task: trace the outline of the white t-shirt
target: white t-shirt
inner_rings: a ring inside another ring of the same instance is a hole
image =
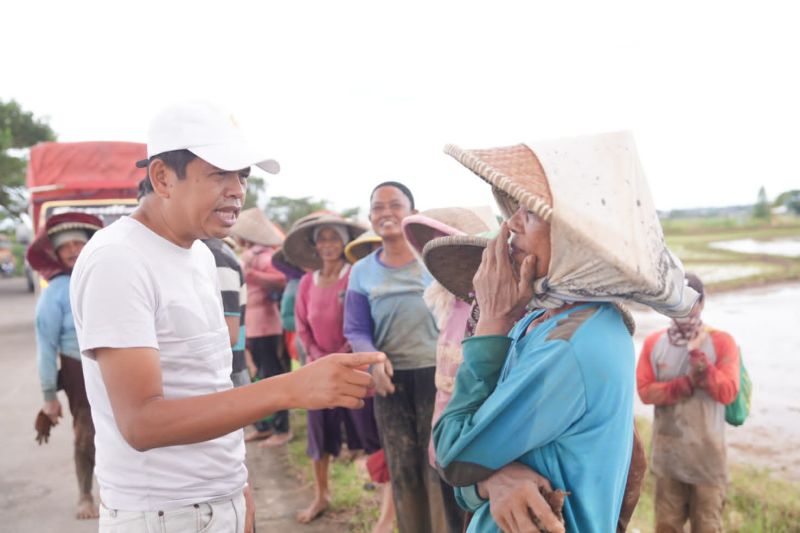
[[[159,351],[164,397],[172,399],[213,393],[231,388],[232,355],[213,256],[208,248],[198,239],[189,250],[165,240],[131,217],[123,217],[106,228],[97,232],[84,248],[73,270],[70,295],[83,365],[86,386],[96,432],[96,474],[100,487],[101,500],[108,508],[135,511],[156,511],[227,497],[243,489],[248,477],[244,462],[245,450],[242,430],[202,443],[164,447],[141,452],[135,450],[125,441],[117,427],[99,367],[94,357],[94,348],[148,347]]]

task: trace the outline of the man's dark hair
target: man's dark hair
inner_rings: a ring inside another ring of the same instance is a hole
[[[184,179],[186,176],[186,168],[189,163],[197,157],[196,155],[187,149],[169,151],[154,155],[147,162],[147,175],[139,184],[138,198],[140,199],[154,190],[149,175],[149,164],[154,159],[159,159],[163,161],[165,165],[173,170],[179,179]]]
[[[699,277],[695,274],[691,272],[685,272],[685,278],[688,286],[696,291],[700,295],[700,299],[703,300],[704,298],[704,286],[702,282]]]
[[[370,197],[370,203],[376,190],[383,187],[389,186],[394,187],[401,191],[409,200],[411,209],[415,209],[415,205],[414,198],[409,188],[403,184],[395,181],[386,181],[376,186],[372,191]]]

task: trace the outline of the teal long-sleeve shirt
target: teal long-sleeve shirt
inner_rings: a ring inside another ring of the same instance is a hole
[[[69,289],[70,277],[66,275],[60,275],[50,280],[48,285],[42,293],[37,303],[36,310],[37,363],[42,390],[45,400],[56,399],[58,366],[57,358],[60,353],[80,361],[80,352],[69,297]]]
[[[478,499],[474,485],[509,463],[519,461],[549,479],[553,487],[569,491],[564,510],[567,531],[605,533],[616,530],[630,462],[633,433],[634,350],[632,340],[616,308],[609,304],[586,304],[568,310],[544,321],[526,334],[527,327],[542,311],[532,313],[519,322],[507,336],[482,336],[466,339],[463,344],[464,362],[457,373],[453,396],[433,431],[439,470],[456,489],[458,503],[476,513],[467,531],[483,533],[500,531],[490,515],[488,502]]]

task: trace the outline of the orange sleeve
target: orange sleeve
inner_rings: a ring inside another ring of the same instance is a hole
[[[716,355],[716,362],[707,369],[705,387],[710,396],[719,402],[726,405],[732,403],[738,394],[740,377],[740,358],[738,346],[730,335],[721,331],[711,330],[710,334]]]
[[[657,381],[652,367],[651,354],[654,346],[665,330],[651,334],[646,339],[638,362],[636,374],[637,382],[637,391],[643,403],[658,405],[671,405],[676,403],[684,396],[690,395],[692,390],[688,376],[683,376],[669,381],[661,382]]]

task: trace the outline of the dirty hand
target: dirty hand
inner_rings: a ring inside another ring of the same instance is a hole
[[[46,400],[42,409],[45,415],[49,417],[53,425],[58,425],[58,419],[63,416],[62,409],[60,402],[57,398],[52,400]]]
[[[255,505],[251,487],[248,483],[243,490],[245,501],[245,518],[244,533],[254,533],[255,529]]]
[[[680,377],[673,380],[671,384],[677,397],[682,398],[692,396],[693,392],[693,382],[691,376],[686,375]]]
[[[375,392],[381,396],[384,397],[395,392],[395,387],[392,381],[393,373],[393,367],[388,357],[383,363],[374,365],[372,367],[372,374],[375,386]]]
[[[378,352],[366,352],[362,353],[334,353],[310,363],[287,375],[299,381],[299,387],[295,390],[297,407],[309,409],[318,409],[340,407],[360,409],[364,404],[363,400],[373,383],[372,375],[361,369],[369,365],[382,364],[386,359],[385,354]]]
[[[36,438],[37,443],[40,445],[48,442],[50,435],[51,429],[54,425],[49,417],[40,409],[36,417],[34,427],[37,433]]]
[[[708,336],[708,332],[703,327],[699,332],[697,336],[688,342],[687,347],[689,351],[697,350],[701,349],[704,343]]]
[[[554,513],[542,494],[540,487],[547,492],[553,491],[549,481],[530,468],[520,463],[515,462],[505,466],[486,480],[478,484],[479,494],[490,501],[490,511],[495,521],[504,533],[537,533],[541,531],[535,524],[532,515],[536,517],[543,528],[550,533],[565,533],[565,527]]]
[[[516,321],[524,315],[526,306],[533,296],[533,284],[536,268],[536,260],[534,256],[526,256],[521,266],[519,276],[514,270],[509,252],[508,242],[510,234],[507,224],[504,222],[497,237],[491,240],[484,251],[481,264],[473,279],[477,303],[481,311],[480,317],[475,331],[476,335],[498,334],[506,335]]]
[[[710,364],[705,353],[696,348],[690,351],[689,358],[689,366],[690,364],[689,376],[694,386],[702,386],[705,382],[707,368]]]

